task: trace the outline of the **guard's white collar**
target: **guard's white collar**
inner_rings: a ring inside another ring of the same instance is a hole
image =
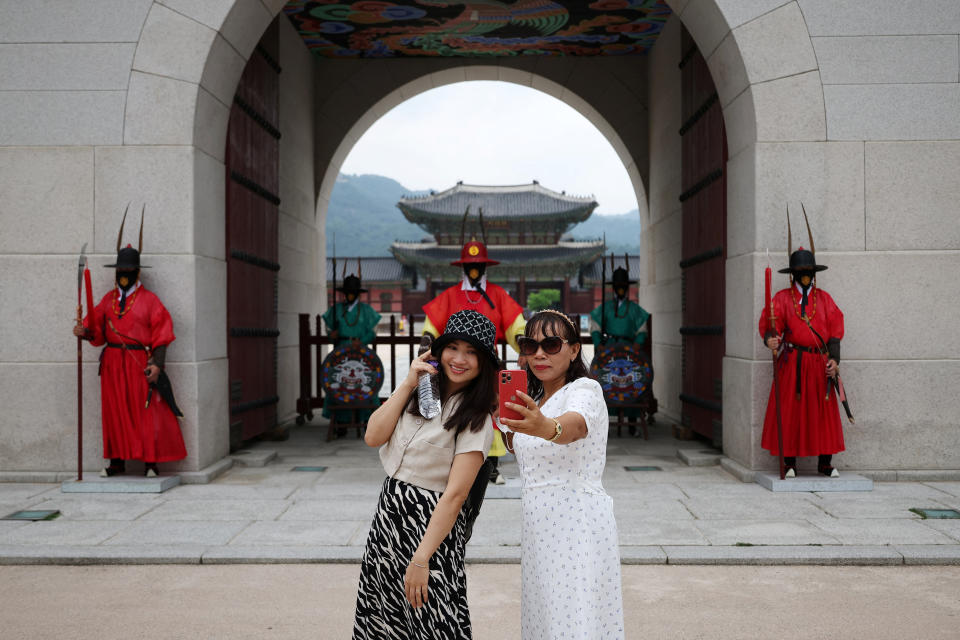
[[[464,273],[462,280],[462,284],[461,289],[465,291],[474,291],[478,290],[470,283],[468,276]],[[487,287],[487,278],[485,273],[480,279],[479,283],[484,292]]]

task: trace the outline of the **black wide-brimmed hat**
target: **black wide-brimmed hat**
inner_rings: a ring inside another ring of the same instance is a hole
[[[347,294],[351,293],[358,294],[367,292],[368,290],[362,287],[360,278],[353,275],[348,275],[343,281],[343,285],[339,287],[336,287],[336,291]]]
[[[789,267],[777,271],[780,273],[792,273],[798,271],[810,271],[817,272],[826,270],[828,266],[816,264],[814,253],[801,247],[790,255]]]
[[[431,351],[435,356],[439,357],[444,347],[449,343],[455,340],[465,340],[477,348],[489,358],[495,367],[499,367],[499,360],[497,356],[495,347],[496,329],[492,321],[481,313],[471,310],[463,310],[452,314],[448,320],[443,334],[436,339],[431,346]]]
[[[626,287],[637,282],[629,279],[629,275],[626,269],[619,267],[613,271],[611,285],[614,289],[621,287]]]
[[[134,270],[144,268],[150,268],[149,266],[140,264],[140,253],[130,245],[119,250],[115,264],[103,265],[107,268],[115,268],[119,270]]]

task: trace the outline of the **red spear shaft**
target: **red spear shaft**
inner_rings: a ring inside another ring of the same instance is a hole
[[[782,481],[785,477],[785,468],[783,452],[782,423],[781,416],[778,379],[777,372],[777,354],[774,350],[772,353],[774,388],[774,396],[777,426],[778,453],[779,465],[779,476]],[[776,333],[776,318],[771,293],[772,270],[768,265],[765,270],[765,307],[768,311],[768,318],[771,330]]]
[[[82,417],[83,413],[82,370],[82,337],[77,336],[77,390],[78,408],[77,412],[78,428],[78,445],[77,449],[78,463],[78,481],[82,481],[82,438],[83,430]],[[79,260],[78,271],[77,316],[77,326],[83,326],[83,310],[81,302],[81,298],[84,278],[86,279],[88,304],[88,312],[92,312],[89,302],[92,296],[90,289],[90,273],[86,268],[85,243],[82,248]]]

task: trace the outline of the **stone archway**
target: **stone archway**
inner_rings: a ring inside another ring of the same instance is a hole
[[[822,171],[815,166],[786,183],[762,174],[759,157],[785,163],[806,144],[826,141],[823,91],[810,38],[798,2],[753,3],[750,8],[721,6],[716,0],[668,1],[706,56],[718,90],[728,134],[730,163],[728,282],[753,284],[728,288],[727,325],[736,328],[729,336],[724,376],[724,403],[734,424],[724,431],[726,453],[749,469],[761,464],[757,454],[758,392],[766,380],[757,365],[759,352],[749,328],[759,291],[755,277],[761,247],[782,247],[779,219],[767,208],[771,202],[811,191],[804,179],[823,180]],[[172,9],[156,1],[150,8],[137,47],[124,112],[124,147],[163,148],[190,167],[191,203],[181,223],[195,232],[188,250],[197,263],[191,275],[197,289],[223,289],[223,147],[229,108],[238,78],[261,33],[284,6],[282,1],[238,1],[213,7],[203,3]],[[679,123],[671,122],[667,109],[658,120],[658,96],[647,92],[651,86],[630,77],[629,65],[606,73],[607,85],[595,74],[599,61],[515,60],[479,65],[467,61],[411,61],[404,75],[385,68],[393,61],[337,61],[343,65],[329,76],[336,81],[338,100],[358,106],[354,111],[334,113],[335,100],[318,105],[316,117],[334,136],[317,132],[314,159],[317,215],[322,218],[337,170],[359,134],[395,103],[431,87],[467,79],[496,79],[531,85],[561,98],[595,123],[624,161],[645,215],[643,248],[652,258],[658,251],[657,227],[671,220],[669,201],[675,196],[669,178],[651,177],[651,162],[669,161],[668,143],[660,144]],[[211,431],[194,434],[200,451],[194,465],[202,468],[226,453],[226,381],[221,333],[225,311],[216,301],[190,318],[194,349],[182,357],[209,374],[195,391],[220,397],[197,413],[196,421]],[[643,285],[669,309],[670,283],[651,268]],[[632,96],[631,104],[643,106],[639,114],[624,108],[614,95]],[[825,214],[812,222],[829,235],[830,222]]]

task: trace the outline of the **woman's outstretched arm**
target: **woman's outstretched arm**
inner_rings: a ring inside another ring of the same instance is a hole
[[[378,447],[389,441],[410,399],[411,394],[416,390],[418,375],[422,373],[436,374],[437,370],[425,361],[432,355],[428,351],[412,361],[408,374],[385,403],[376,409],[368,419],[364,439],[367,446]]]

